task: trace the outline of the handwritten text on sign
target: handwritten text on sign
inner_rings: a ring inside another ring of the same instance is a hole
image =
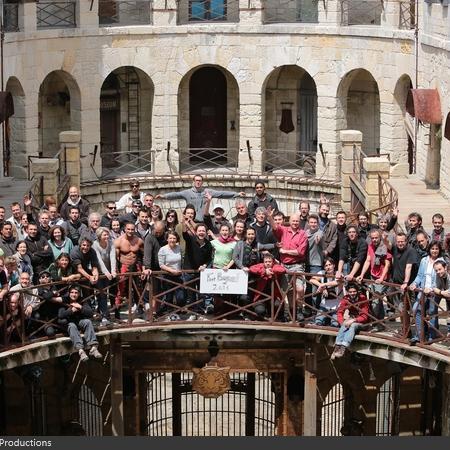
[[[223,294],[238,294],[243,295],[247,294],[248,286],[248,275],[244,270],[232,269],[226,271],[219,269],[204,269],[200,274],[200,293]]]

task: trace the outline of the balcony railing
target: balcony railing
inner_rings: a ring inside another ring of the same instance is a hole
[[[384,0],[341,0],[341,26],[362,25],[381,25],[381,15],[384,9]]]
[[[195,23],[216,22],[239,22],[239,0],[179,0],[178,5],[178,23],[181,24]]]
[[[318,23],[318,0],[266,0],[264,3],[264,23]]]
[[[296,150],[276,149],[266,149],[264,155],[264,162],[263,171],[267,174],[295,176],[315,176],[316,172],[316,154],[311,152],[304,152]]]
[[[100,26],[118,26],[141,25],[147,25],[152,23],[152,0],[100,0],[98,8],[99,22]]]
[[[103,144],[101,148],[102,166],[102,178],[106,178],[115,177],[121,175],[127,175],[143,173],[148,175],[153,173],[155,150],[142,150],[134,152],[116,152],[108,146]]]
[[[416,15],[415,10],[415,0],[406,0],[400,2],[399,29],[413,29],[415,26]]]
[[[5,3],[3,6],[3,23],[5,32],[15,32],[19,31],[19,3]]]
[[[185,173],[197,172],[200,173],[210,172],[214,173],[237,173],[238,169],[238,150],[229,148],[191,148],[180,151],[180,172]]]
[[[37,29],[56,28],[72,28],[76,27],[76,5],[75,1],[49,1],[51,0],[43,1],[42,0],[38,3],[36,3],[37,13]]]

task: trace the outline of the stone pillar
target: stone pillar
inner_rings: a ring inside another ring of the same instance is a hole
[[[19,27],[20,31],[27,33],[31,33],[36,31],[37,27],[37,14],[36,16],[37,9],[36,2],[19,2]]]
[[[385,201],[380,196],[380,190],[379,177],[385,179],[389,179],[390,169],[390,163],[387,157],[367,157],[363,159],[363,167],[366,172],[365,197],[366,197],[366,210],[372,210],[381,206]],[[375,222],[373,216],[371,222]]]
[[[340,132],[340,137],[342,150],[341,173],[341,201],[343,209],[349,211],[351,208],[351,200],[350,177],[353,173],[353,157],[354,147],[355,145],[357,150],[361,150],[362,142],[362,132],[355,130],[344,130]]]
[[[317,436],[317,365],[316,352],[314,347],[305,349],[305,379],[304,400],[303,407],[304,421],[303,436]]]
[[[326,24],[332,26],[336,26],[340,25],[341,17],[341,9],[339,0],[327,0],[324,5],[324,1],[319,1],[318,4],[319,12],[318,16],[319,24]]]
[[[58,174],[59,161],[58,158],[36,158],[38,157],[32,159],[31,166],[31,172],[34,179],[42,179],[42,196],[52,196],[54,197],[57,191],[59,182],[57,174]]]
[[[262,23],[263,19],[263,4],[264,0],[253,0],[249,2],[249,0],[239,0],[239,23],[246,25],[258,25]]]
[[[88,1],[84,0],[78,0],[76,8],[77,22],[78,28],[83,29],[88,29],[99,28],[98,6],[99,0]]]
[[[177,0],[153,0],[153,18],[152,23],[156,26],[175,26],[177,23]]]
[[[122,352],[122,350],[120,337],[111,336],[110,348],[111,386],[111,410],[112,436],[123,436],[124,434],[123,394]]]
[[[384,2],[384,10],[381,15],[381,26],[386,27],[398,29],[399,28],[400,12],[400,1],[395,1],[390,0]]]
[[[65,149],[65,160],[66,162],[65,167],[66,173],[70,179],[70,186],[74,185],[80,187],[80,154],[81,132],[77,131],[64,131],[59,134],[60,149]]]

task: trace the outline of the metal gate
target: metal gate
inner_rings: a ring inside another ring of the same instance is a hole
[[[146,415],[143,434],[151,436],[270,436],[275,435],[275,396],[270,373],[242,373],[238,372],[230,373],[231,383],[231,389],[221,397],[215,398],[205,398],[193,390],[192,385],[193,372],[182,372],[180,373],[146,373],[145,411]]]
[[[399,400],[399,390],[400,382],[398,374],[388,379],[381,387],[377,395],[376,418],[376,436],[392,436],[398,434],[398,422]]]
[[[341,436],[341,429],[344,424],[345,408],[345,403],[346,399],[343,387],[339,382],[331,388],[323,403],[321,413],[321,436]]]

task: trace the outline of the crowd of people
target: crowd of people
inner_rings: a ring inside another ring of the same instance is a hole
[[[404,292],[408,293],[416,326],[410,343],[425,339],[432,341],[439,333],[438,306],[443,299],[450,310],[450,290],[448,270],[450,235],[445,233],[443,216],[437,212],[432,218],[433,230],[423,230],[421,214],[410,212],[404,232],[397,222],[398,209],[377,217],[376,223],[370,223],[368,213],[362,212],[352,218],[344,211],[337,211],[331,219],[329,202],[321,195],[317,213],[312,213],[308,201],[299,202],[298,212],[285,217],[274,197],[269,194],[263,181],[257,181],[250,199],[242,192],[221,191],[205,188],[202,175],[195,175],[191,189],[157,195],[141,192],[139,180],[130,180],[130,191],[117,200],[105,202],[103,213],[93,211],[75,186],[70,187],[67,200],[58,208],[53,198],[47,197],[44,207],[36,212],[29,197],[10,205],[11,217],[6,218],[6,208],[0,206],[0,306],[1,324],[9,341],[21,338],[23,331],[30,336],[55,336],[59,329],[66,330],[84,362],[90,357],[101,358],[92,320],[98,320],[99,326],[109,326],[120,318],[131,289],[124,274],[135,273],[142,284],[155,272],[163,273],[143,295],[133,295],[132,313],[145,317],[150,308],[157,317],[169,320],[203,320],[222,314],[230,303],[238,304],[238,320],[265,320],[272,315],[273,320],[294,320],[301,324],[340,327],[332,359],[342,357],[358,331],[372,322],[375,331],[383,331],[385,317],[399,320],[399,313],[405,305]],[[224,270],[237,269],[247,272],[250,287],[246,296],[199,294],[198,272],[207,268]],[[181,215],[174,207],[164,211],[157,204],[159,198],[168,201],[183,199],[186,203]],[[235,199],[235,215],[227,218],[220,199]]]

